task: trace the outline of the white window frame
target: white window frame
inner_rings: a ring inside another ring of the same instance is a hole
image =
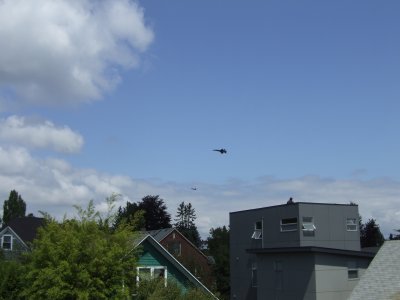
[[[12,251],[13,249],[13,236],[9,234],[4,234],[1,239],[1,248],[6,251]],[[10,239],[10,243],[9,241],[10,247],[11,248],[4,248],[4,239],[5,237],[9,237]]]
[[[302,230],[305,231],[310,232],[314,232],[316,229],[314,222],[314,218],[312,217],[302,217]],[[305,220],[305,219],[310,219],[306,221]]]
[[[280,220],[280,224],[281,232],[288,232],[297,231],[298,229],[298,218],[296,217],[292,217],[288,218],[284,218]],[[296,222],[294,223],[283,223],[284,220],[294,220],[295,218]],[[295,224],[296,226],[296,228],[292,228]],[[287,229],[288,228],[290,229]]]
[[[346,221],[346,230],[349,231],[357,231],[358,229],[357,218],[347,218]]]
[[[164,286],[167,287],[167,279],[168,275],[167,268],[166,266],[139,266],[141,267],[137,267],[136,284],[138,287],[140,283],[140,270],[145,269],[150,269],[150,280],[156,279],[154,277],[154,271],[157,270],[164,270]]]
[[[263,223],[262,221],[258,221],[254,223],[254,231],[251,237],[253,239],[262,239]]]

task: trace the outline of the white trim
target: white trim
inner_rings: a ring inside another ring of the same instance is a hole
[[[13,249],[13,235],[9,234],[3,234],[1,238],[1,249],[3,249],[5,251],[12,251]],[[4,239],[5,237],[9,237],[10,238],[9,245],[10,243],[10,248],[4,248]]]
[[[143,265],[145,266],[139,266],[136,268],[137,272],[136,279],[136,284],[138,287],[140,283],[140,279],[139,274],[141,269],[150,269],[150,278],[151,280],[155,279],[154,276],[154,270],[164,270],[164,286],[167,287],[167,279],[168,275],[167,266],[149,266]]]
[[[357,219],[358,218],[346,218],[346,230],[349,231],[356,231],[358,230]],[[349,222],[350,220],[353,221],[354,219],[354,222]],[[352,229],[353,228],[355,229]]]
[[[7,228],[11,233],[12,236],[13,234],[13,238],[19,241],[25,248],[26,249],[28,250],[29,248],[27,244],[20,238],[10,226],[5,227],[0,233],[0,236],[6,235],[8,234],[4,232],[7,232]]]

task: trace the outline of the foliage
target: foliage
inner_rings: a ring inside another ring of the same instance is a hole
[[[163,199],[158,196],[160,195],[153,196],[149,195],[144,197],[140,202],[134,203],[127,202],[125,207],[119,207],[118,212],[116,218],[114,222],[114,226],[117,226],[121,223],[127,223],[131,224],[134,219],[136,213],[143,210],[143,220],[142,224],[135,224],[138,225],[142,225],[143,228],[147,230],[153,230],[171,227],[171,217],[167,210],[166,206]]]
[[[375,219],[370,219],[364,224],[362,224],[362,228],[360,225],[360,238],[361,246],[362,248],[367,247],[375,247],[380,246],[382,245],[384,241],[384,237],[380,230],[379,225],[377,224]]]
[[[389,240],[400,240],[400,233],[400,229],[396,230],[395,231],[399,233],[399,234],[393,235],[392,232],[389,236]]]
[[[169,280],[166,288],[163,280],[153,279],[155,280],[142,281],[136,292],[135,300],[194,300],[210,300],[214,298],[207,294],[203,291],[195,288],[191,288],[187,291],[183,292],[176,282]]]
[[[23,268],[20,262],[16,261],[10,261],[4,260],[0,257],[0,300],[13,299],[19,299],[18,295],[20,291],[22,284],[21,278],[22,278],[21,274],[23,274]]]
[[[130,293],[135,284],[135,251],[133,251],[133,241],[132,230],[127,226],[121,226],[112,231],[108,226],[113,218],[110,213],[103,217],[95,210],[93,201],[90,201],[86,209],[76,207],[79,218],[65,219],[59,224],[54,219],[48,218],[45,226],[39,229],[37,238],[33,243],[32,252],[28,255],[24,280],[26,284],[22,292],[23,297],[31,299],[125,299]],[[107,200],[109,204],[109,213],[112,209],[111,205],[115,200],[116,194]]]
[[[25,216],[26,208],[26,203],[18,193],[17,191],[13,190],[10,193],[8,200],[5,200],[3,206],[3,216],[2,221],[6,224],[11,220],[18,217],[23,217]]]
[[[178,207],[174,226],[189,240],[197,247],[201,247],[201,240],[200,235],[197,228],[195,224],[196,215],[195,213],[195,209],[193,208],[191,203],[185,204],[183,201]]]
[[[210,232],[210,236],[207,240],[209,254],[214,258],[215,262],[213,269],[216,280],[217,289],[220,294],[220,299],[229,299],[230,292],[229,277],[230,270],[229,259],[229,231],[224,225],[223,227],[211,228]]]

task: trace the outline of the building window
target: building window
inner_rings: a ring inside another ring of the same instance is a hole
[[[152,266],[150,267],[137,267],[137,272],[136,281],[137,285],[139,285],[141,281],[151,280],[155,279],[159,279],[164,280],[164,285],[167,286],[167,268],[163,266]]]
[[[292,231],[296,231],[298,226],[297,223],[297,217],[293,218],[289,218],[281,219],[281,231],[283,232]]]
[[[251,277],[252,287],[256,287],[258,286],[257,271],[257,265],[256,263],[252,263],[252,270]]]
[[[303,235],[306,236],[314,236],[315,234],[316,226],[315,228],[313,217],[302,217],[302,227]]]
[[[179,241],[176,241],[168,243],[168,249],[170,253],[176,256],[180,256],[181,254],[181,243]]]
[[[346,223],[347,231],[357,231],[357,219],[355,218],[347,218]]]
[[[359,278],[358,273],[358,268],[356,262],[348,262],[348,279],[357,279]]]
[[[281,261],[274,261],[273,266],[274,270],[274,274],[275,280],[274,278],[275,285],[275,289],[281,291],[283,288],[283,262]]]
[[[261,239],[262,237],[262,221],[258,221],[254,223],[254,231],[251,237],[253,239]]]
[[[2,249],[7,250],[12,250],[12,235],[3,235],[1,242],[2,242],[1,245]]]

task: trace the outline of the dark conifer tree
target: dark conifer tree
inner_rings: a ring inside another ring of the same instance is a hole
[[[17,191],[13,190],[10,193],[8,200],[5,200],[3,206],[3,216],[2,221],[6,224],[11,220],[18,217],[24,217],[26,212],[26,203],[18,193]]]

